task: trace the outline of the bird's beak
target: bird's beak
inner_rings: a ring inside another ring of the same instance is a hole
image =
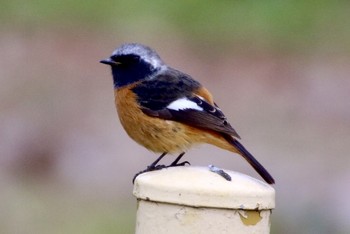
[[[111,60],[113,59],[108,58],[108,59],[101,60],[100,63],[101,63],[113,66],[113,65],[117,65],[120,63],[116,63],[118,62]]]

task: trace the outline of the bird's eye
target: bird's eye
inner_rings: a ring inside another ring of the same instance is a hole
[[[116,61],[120,63],[121,64],[125,65],[125,66],[137,63],[139,62],[140,57],[136,55],[122,55],[124,56],[119,56],[114,59]]]
[[[131,61],[135,61],[134,62],[139,60],[141,58],[137,55],[128,55],[130,56],[126,56],[127,60]]]

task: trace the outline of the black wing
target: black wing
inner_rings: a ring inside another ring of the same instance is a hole
[[[146,108],[152,110],[160,110],[165,108],[172,102],[176,100],[187,96],[191,96],[194,90],[198,89],[202,85],[193,79],[188,75],[181,72],[177,70],[169,68],[164,72],[157,75],[153,78],[145,80],[140,83],[131,90],[137,95],[137,100],[141,107]]]
[[[188,125],[231,135],[240,139],[238,134],[228,122],[222,111],[218,107],[217,105],[213,106],[208,102],[194,93],[197,90],[201,87],[201,84],[194,80],[188,75],[173,69],[169,69],[167,72],[157,75],[157,77],[152,79],[143,81],[132,89],[137,96],[137,99],[144,113],[150,116],[180,122]],[[192,108],[176,109],[167,108],[171,102],[184,98],[196,104],[199,107],[194,109]]]

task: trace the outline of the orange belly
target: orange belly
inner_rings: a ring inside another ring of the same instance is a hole
[[[154,152],[161,153],[166,152],[175,154],[187,151],[193,145],[201,143],[209,143],[231,151],[233,147],[226,142],[219,134],[210,131],[206,131],[199,129],[177,122],[148,116],[141,111],[137,103],[132,100],[135,100],[135,95],[128,87],[121,89],[115,90],[115,101],[118,114],[121,123],[128,135],[135,141],[146,148]]]

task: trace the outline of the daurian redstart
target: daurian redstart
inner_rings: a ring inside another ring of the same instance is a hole
[[[160,157],[143,171],[151,171],[165,167],[157,164],[167,153],[179,155],[174,162],[166,167],[183,165],[189,162],[178,163],[180,159],[191,146],[202,143],[212,144],[218,147],[238,154],[244,157],[248,162],[262,177],[268,184],[274,184],[274,179],[268,172],[245,148],[239,141],[240,137],[230,124],[221,110],[214,101],[211,93],[197,81],[187,74],[166,65],[155,51],[144,45],[132,43],[122,45],[113,52],[111,57],[100,62],[111,66],[115,92],[115,102],[120,121],[129,136],[138,143],[150,150],[157,153],[162,153]]]

